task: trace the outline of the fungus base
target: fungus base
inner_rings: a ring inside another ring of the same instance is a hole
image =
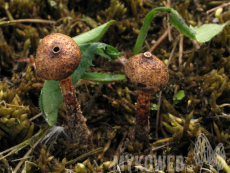
[[[150,92],[148,91],[139,91],[139,93],[137,101],[137,107],[135,121],[135,139],[141,142],[144,142],[144,145],[148,145],[149,141],[149,136],[148,138],[149,132],[149,117],[150,99]]]
[[[70,136],[74,143],[79,143],[83,144],[88,142],[89,138],[90,132],[86,124],[86,120],[83,116],[81,111],[79,103],[78,104],[74,88],[70,77],[67,78],[60,81],[59,82],[62,91],[62,95],[64,99],[68,116],[68,124],[70,132]]]

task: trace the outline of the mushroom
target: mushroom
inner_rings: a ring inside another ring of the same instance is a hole
[[[70,77],[69,76],[76,70],[80,63],[81,58],[81,54],[78,46],[73,40],[73,39],[68,36],[58,33],[53,33],[43,38],[38,47],[36,54],[36,58],[35,62],[37,71],[41,76],[47,80],[55,80],[59,81],[59,83],[62,93],[63,98],[65,103],[68,116],[68,125],[70,132],[70,138],[76,143],[81,143],[87,142],[90,134],[90,132],[86,124],[86,120],[83,116],[78,102],[76,97],[75,90]]]
[[[149,52],[144,52],[146,53],[141,53],[130,58],[125,68],[125,73],[127,80],[134,84],[140,90],[137,101],[136,110],[135,122],[134,126],[135,132],[135,138],[139,141],[144,143],[144,145],[148,145],[149,141],[148,137],[150,128],[149,125],[149,120],[150,98],[150,92],[157,92],[167,85],[169,77],[168,69],[163,62]]]

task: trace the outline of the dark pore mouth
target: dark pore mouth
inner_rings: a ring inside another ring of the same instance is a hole
[[[54,54],[58,54],[61,50],[62,49],[58,46],[54,46],[53,48],[53,52]]]

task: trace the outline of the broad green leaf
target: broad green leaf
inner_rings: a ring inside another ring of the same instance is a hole
[[[206,42],[211,40],[211,39],[222,31],[225,26],[230,24],[230,22],[227,22],[221,25],[215,24],[205,24],[197,28],[190,26],[190,28],[194,30],[196,33],[196,40],[200,43]]]
[[[158,7],[149,12],[146,16],[144,20],[144,22],[139,34],[135,45],[133,54],[135,55],[139,53],[140,51],[147,34],[150,24],[154,17],[155,13],[162,11],[165,11],[171,13],[171,14],[170,18],[168,22],[175,26],[180,32],[188,37],[193,38],[191,39],[196,39],[195,34],[195,32],[186,25],[186,24],[179,14],[174,9],[166,7]]]
[[[104,84],[116,81],[126,80],[125,75],[121,74],[104,74],[95,72],[93,73],[89,73],[85,72],[81,78],[82,79],[89,80],[101,83],[106,83]]]
[[[73,38],[74,41],[78,44],[88,43],[91,42],[95,42],[99,41],[99,40],[104,34],[107,30],[111,24],[115,22],[115,20],[112,20],[108,22],[93,29],[89,31],[74,37]]]
[[[48,123],[51,126],[55,124],[57,120],[58,106],[62,103],[63,99],[62,95],[61,94],[61,90],[59,86],[59,82],[58,81],[50,80],[46,80],[42,89],[39,104],[42,111],[44,117]],[[85,72],[88,67],[93,65],[92,62],[95,53],[102,52],[104,53],[101,55],[106,55],[105,58],[114,59],[115,55],[120,56],[120,54],[116,49],[111,46],[107,45],[103,43],[88,43],[84,44],[78,45],[81,52],[81,61],[76,71],[70,76],[72,80],[74,86],[75,86],[77,82]],[[111,51],[106,51],[108,49]]]
[[[57,120],[58,108],[60,104],[61,102],[62,104],[63,98],[61,97],[57,97],[57,95],[61,95],[61,91],[59,86],[59,82],[58,81],[50,80],[45,80],[45,82],[43,88],[42,88],[39,100],[39,105],[45,119],[48,123],[51,126],[55,124]]]

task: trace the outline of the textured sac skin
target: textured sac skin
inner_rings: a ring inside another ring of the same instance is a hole
[[[157,92],[167,85],[169,78],[168,70],[164,63],[155,56],[148,52],[148,57],[144,55],[146,55],[146,53],[141,53],[130,58],[125,68],[125,73],[127,80],[134,84],[136,86],[137,86],[139,90],[146,91]]]
[[[66,78],[72,74],[77,68],[80,63],[81,58],[81,54],[78,46],[73,40],[71,37],[58,33],[53,33],[43,38],[39,45],[39,46],[36,53],[36,59],[35,61],[37,70],[40,75],[47,80],[61,80]]]

